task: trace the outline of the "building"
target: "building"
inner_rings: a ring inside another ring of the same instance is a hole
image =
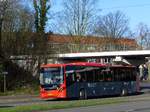
[[[114,51],[131,50],[135,50],[139,49],[139,45],[137,44],[136,40],[127,38],[106,38],[102,37],[86,36],[71,36],[65,35],[51,34],[53,35],[49,35],[48,38],[49,43],[48,43],[50,48],[48,49],[52,52],[57,54],[58,53],[68,53],[85,52],[93,52],[110,51]]]
[[[33,76],[37,76],[36,75],[38,71],[39,63],[38,56],[39,55],[40,59],[41,63],[44,63],[46,59],[47,61],[47,63],[56,63],[58,62],[57,58],[55,59],[48,56],[52,56],[53,58],[53,54],[71,53],[88,52],[94,52],[109,51],[113,51],[132,50],[136,50],[140,48],[134,39],[120,38],[116,39],[112,38],[108,38],[89,36],[84,36],[86,37],[80,36],[73,36],[54,34],[48,34],[50,35],[46,35],[47,39],[47,41],[41,44],[37,44],[38,47],[37,51],[33,52],[33,56],[28,54],[16,56],[11,56],[11,59],[21,67],[27,70],[29,70],[33,72]],[[113,59],[103,58],[99,58],[101,59],[90,59],[86,61],[94,61],[102,63],[108,63],[112,62]],[[36,48],[33,43],[30,47],[34,50],[34,46]],[[33,41],[34,43],[34,38],[35,40],[38,35],[34,35]],[[40,39],[38,41],[42,42],[40,40]],[[49,44],[47,45],[46,43],[47,43]],[[41,55],[38,54],[43,54]]]

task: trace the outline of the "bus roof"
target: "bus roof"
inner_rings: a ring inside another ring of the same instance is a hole
[[[131,65],[113,65],[109,66],[112,67],[116,68],[114,67],[118,68],[116,67],[120,68],[124,67],[129,68],[135,68],[135,66]]]
[[[76,62],[74,63],[59,64],[44,64],[40,66],[43,67],[54,67],[67,66],[67,65],[70,66],[68,65],[72,66],[71,65],[84,66],[95,66],[99,67],[106,66],[105,64],[96,63],[90,62]]]
[[[107,66],[104,64],[97,63],[91,62],[78,62],[74,63],[69,63],[65,65],[75,65],[88,66]]]
[[[54,67],[67,66],[74,66],[72,65],[81,66],[89,66],[102,67],[117,67],[115,68],[119,67],[122,68],[120,67],[125,67],[130,68],[128,67],[132,68],[133,67],[134,68],[136,66],[128,65],[110,65],[97,63],[91,62],[76,62],[74,63],[67,63],[63,64],[65,63],[61,64],[44,64],[40,66],[43,67]]]

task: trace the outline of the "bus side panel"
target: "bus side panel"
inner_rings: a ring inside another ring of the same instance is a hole
[[[88,98],[89,97],[98,96],[113,95],[119,95],[120,94],[123,83],[121,82],[98,82],[96,83],[87,83],[85,87],[84,87],[86,90]],[[80,85],[79,86],[80,88]]]
[[[87,94],[88,97],[100,96],[103,95],[103,82],[97,83],[87,83],[81,82],[77,82],[67,87],[67,97],[70,98],[79,98],[79,94],[80,90],[84,90]]]
[[[136,93],[137,92],[136,81],[130,81],[126,82],[122,82],[123,86],[122,85],[122,90],[123,88],[127,89],[127,90],[129,94]]]
[[[79,97],[79,93],[80,89],[85,89],[86,88],[86,84],[84,83],[76,83],[78,82],[71,84],[67,86],[67,97],[70,98],[78,98]]]
[[[113,95],[118,94],[120,91],[120,86],[119,85],[121,84],[117,84],[113,82],[98,82],[96,83],[92,84],[94,83],[89,84],[92,86],[93,84],[93,87],[91,87],[88,85],[87,84],[88,88],[89,89],[87,89],[90,97],[91,96],[98,96]]]
[[[136,81],[131,81],[129,82],[128,93],[132,94],[130,93],[136,93],[137,92]]]
[[[86,92],[88,97],[98,96],[111,95],[119,95],[121,93],[122,89],[127,89],[128,93],[135,93],[137,91],[136,88],[136,83],[135,81],[127,82],[115,81],[117,82],[105,82],[91,83],[87,83],[77,82],[72,84],[68,86],[67,87],[67,97],[70,98],[77,98],[79,97],[79,93],[81,89],[84,89]]]
[[[104,83],[98,83],[94,82],[96,83],[92,83],[88,82],[90,83],[86,83],[86,89],[85,87],[87,94],[88,97],[100,96],[101,91],[100,93],[101,90],[102,92],[102,86],[103,88],[102,84]]]
[[[120,94],[122,85],[122,82],[103,82],[103,95],[116,95]]]
[[[123,86],[123,82],[105,82],[89,83],[85,83],[80,82],[72,84],[67,87],[67,97],[70,98],[77,98],[79,97],[79,93],[81,89],[84,89],[86,92],[88,97],[100,96],[111,95],[118,95],[120,94],[123,87],[128,88],[128,87]]]
[[[98,82],[96,87],[95,90],[96,88],[96,93],[97,95],[95,96],[103,96],[104,94],[104,82]]]

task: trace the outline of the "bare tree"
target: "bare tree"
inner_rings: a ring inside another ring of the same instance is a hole
[[[3,55],[4,59],[2,59],[2,65],[3,65],[5,70],[7,70],[10,75],[7,77],[7,81],[9,81],[9,86],[7,83],[7,86],[16,87],[19,83],[22,84],[23,78],[23,77],[27,77],[23,71],[25,72],[26,71],[21,68],[20,68],[9,60],[10,58],[10,56],[17,55],[22,55],[27,54],[28,46],[28,42],[30,38],[30,34],[31,36],[33,31],[34,21],[33,15],[30,11],[30,9],[28,9],[24,8],[23,4],[19,3],[22,1],[18,0],[0,0],[0,32],[1,32],[0,36],[1,42],[0,47],[1,45],[1,50],[3,50],[3,54],[1,51],[0,54],[1,55]],[[16,83],[16,82],[17,76],[19,80],[17,84]],[[14,68],[12,69],[10,71],[10,68]],[[2,80],[0,81],[1,82],[4,80]],[[29,71],[28,74],[30,74]],[[2,84],[0,83],[0,84],[1,86]],[[17,85],[14,85],[15,84]]]
[[[12,3],[14,4],[9,4],[11,5],[5,16],[5,18],[3,22],[2,29],[2,47],[5,52],[2,53],[5,54],[6,57],[8,57],[12,55],[16,55],[26,53],[27,46],[27,42],[30,36],[29,33],[33,32],[34,28],[34,18],[32,13],[29,8],[24,8],[20,3],[20,1],[16,1],[16,0]]]
[[[58,17],[57,23],[59,27],[57,28],[61,28],[58,30],[63,33],[71,35],[75,35],[82,36],[87,34],[90,28],[90,25],[94,22],[92,21],[95,15],[95,9],[94,5],[95,7],[95,2],[97,1],[93,0],[64,0],[63,7],[64,5],[64,8],[62,12],[61,11]]]
[[[2,51],[0,54],[4,56],[2,57],[8,57],[12,55],[15,55],[20,53],[22,54],[27,48],[27,41],[29,37],[29,33],[33,32],[34,20],[33,15],[30,10],[26,5],[25,9],[24,7],[20,0],[1,0],[0,3],[0,39],[1,40],[0,43],[1,48],[0,50],[3,50],[3,54]]]
[[[7,16],[9,15],[14,4],[14,2],[17,0],[0,0],[0,55],[2,55],[2,31],[3,23],[9,18]]]
[[[119,38],[124,36],[128,31],[129,27],[128,29],[128,20],[127,18],[122,12],[118,11],[116,12],[111,13],[113,12],[111,12],[106,15],[103,16],[98,18],[98,22],[97,20],[95,27],[94,28],[94,34],[105,37]]]
[[[150,49],[150,29],[147,25],[143,23],[139,23],[139,25],[137,27],[137,31],[136,35],[138,43],[140,44],[143,49]]]

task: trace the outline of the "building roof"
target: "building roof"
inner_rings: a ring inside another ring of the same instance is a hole
[[[129,46],[137,47],[138,45],[135,39],[123,38],[109,38],[108,36],[108,38],[92,36],[73,36],[65,35],[53,34],[48,36],[48,40],[52,43],[63,43],[61,44],[65,43],[80,44],[104,44],[108,43],[121,44],[125,44]]]

